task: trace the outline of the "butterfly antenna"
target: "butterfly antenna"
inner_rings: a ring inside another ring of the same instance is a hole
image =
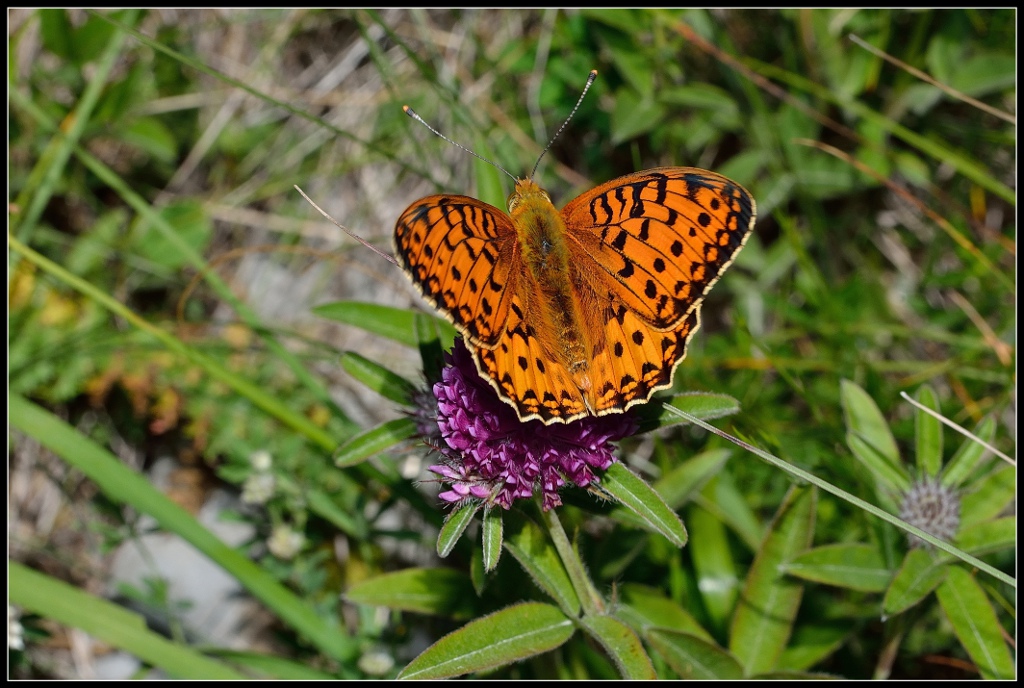
[[[515,176],[496,163],[478,154],[466,147],[454,141],[441,133],[433,127],[407,105],[403,105],[403,110],[406,114],[426,127],[436,135],[444,140],[483,161],[490,164],[501,171],[511,178],[514,183],[518,181]]]
[[[591,70],[586,83],[578,100],[570,114],[553,136],[538,158],[538,159],[529,177],[532,180],[539,165],[541,160],[545,155],[579,108],[584,98],[597,76],[597,70]]]

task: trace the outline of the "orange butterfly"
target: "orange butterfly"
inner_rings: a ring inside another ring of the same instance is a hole
[[[700,325],[700,306],[705,296],[745,243],[755,222],[755,201],[739,184],[713,172],[695,168],[661,167],[620,177],[580,195],[558,212],[546,192],[529,178],[518,180],[508,200],[509,214],[483,202],[461,195],[432,195],[416,201],[400,216],[394,233],[397,259],[427,301],[446,314],[468,343],[478,369],[523,421],[538,419],[547,424],[568,422],[585,416],[618,413],[649,400],[656,391],[669,387],[687,344]]]

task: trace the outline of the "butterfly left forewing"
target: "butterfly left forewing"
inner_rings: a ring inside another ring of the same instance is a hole
[[[659,330],[674,327],[699,306],[704,297],[744,244],[755,222],[755,202],[749,193],[736,183],[720,175],[700,169],[671,167],[652,169],[610,181],[574,199],[561,211],[572,242],[577,243],[579,256],[591,258],[601,272],[594,272],[594,286],[623,303],[640,318]]]
[[[517,253],[515,230],[509,217],[497,208],[467,196],[434,194],[412,203],[399,218],[394,234],[396,255],[401,265],[424,297],[450,318],[460,332],[475,345],[490,347],[503,335],[516,278]]]

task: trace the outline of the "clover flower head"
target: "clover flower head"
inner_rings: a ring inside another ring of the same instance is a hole
[[[439,495],[442,500],[453,503],[469,499],[478,499],[509,509],[515,500],[530,498],[538,490],[543,496],[543,508],[547,510],[560,505],[559,490],[568,484],[584,487],[599,481],[597,471],[604,471],[614,460],[614,442],[635,432],[638,424],[628,415],[587,417],[565,424],[546,425],[536,420],[522,422],[513,409],[499,398],[494,390],[480,375],[466,346],[458,338],[451,354],[447,354],[441,380],[433,385],[439,441],[431,442],[429,433],[424,433],[444,459],[429,469],[450,486]]]
[[[305,536],[287,525],[278,525],[273,528],[270,536],[267,541],[267,548],[272,554],[280,559],[288,560],[294,558],[301,550],[305,543]]]

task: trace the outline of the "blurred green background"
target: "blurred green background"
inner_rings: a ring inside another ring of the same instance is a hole
[[[399,406],[368,389],[355,370],[361,354],[417,384],[422,379],[417,351],[380,336],[375,314],[344,324],[312,313],[317,305],[348,299],[404,308],[422,304],[400,271],[328,223],[292,188],[296,184],[337,221],[386,252],[400,210],[422,195],[443,191],[473,195],[502,207],[511,182],[403,115],[407,103],[442,133],[524,176],[572,108],[591,68],[600,73],[591,91],[536,173],[558,207],[586,188],[623,174],[666,164],[709,168],[743,183],[759,203],[755,235],[704,305],[704,325],[676,376],[677,388],[732,394],[743,410],[718,425],[858,495],[870,495],[868,475],[848,450],[839,383],[851,379],[875,400],[911,466],[916,414],[898,395],[930,384],[942,414],[970,428],[992,418],[996,446],[1013,454],[1016,427],[1015,380],[1016,17],[1014,10],[297,10],[9,11],[9,234],[9,388],[106,448],[194,515],[219,494],[217,517],[249,527],[236,546],[353,642],[331,658],[298,637],[278,612],[239,641],[205,638],[221,647],[256,649],[339,677],[390,676],[453,622],[338,602],[348,586],[384,571],[438,563],[432,547],[443,514],[424,469],[424,450],[407,442],[353,469],[334,466],[331,449],[363,429],[403,417]],[[180,627],[181,606],[158,576],[134,587],[107,585],[115,552],[154,526],[53,454],[19,421],[10,445],[10,559],[146,614],[151,626],[183,643],[199,642]],[[808,668],[850,677],[957,677],[978,675],[934,606],[895,633],[883,632],[876,596],[820,586],[806,591],[795,637],[843,628]],[[655,477],[702,449],[735,449],[722,475],[756,522],[767,523],[790,483],[785,475],[703,432],[677,429],[638,439],[624,449],[634,467]],[[596,525],[582,549],[602,586],[621,579],[664,589],[715,628],[698,566],[662,541],[628,555]],[[21,620],[27,648],[13,651],[13,676],[86,677],[90,673],[67,658],[75,634],[29,614]],[[819,501],[815,544],[877,538],[873,520],[824,495]],[[753,546],[722,516],[711,491],[694,518],[743,574]],[[496,676],[602,676],[608,662],[572,648]],[[853,35],[981,103],[966,102],[871,53]],[[508,559],[490,587],[499,605],[525,594]],[[102,294],[166,335],[162,340],[103,303]],[[1000,620],[1012,635],[1015,609],[1001,609]],[[1012,571],[1012,550],[991,560]],[[465,570],[468,550],[445,563]],[[382,672],[365,658],[393,657]],[[702,528],[688,520],[693,544]],[[1012,589],[991,591],[1012,603]]]

